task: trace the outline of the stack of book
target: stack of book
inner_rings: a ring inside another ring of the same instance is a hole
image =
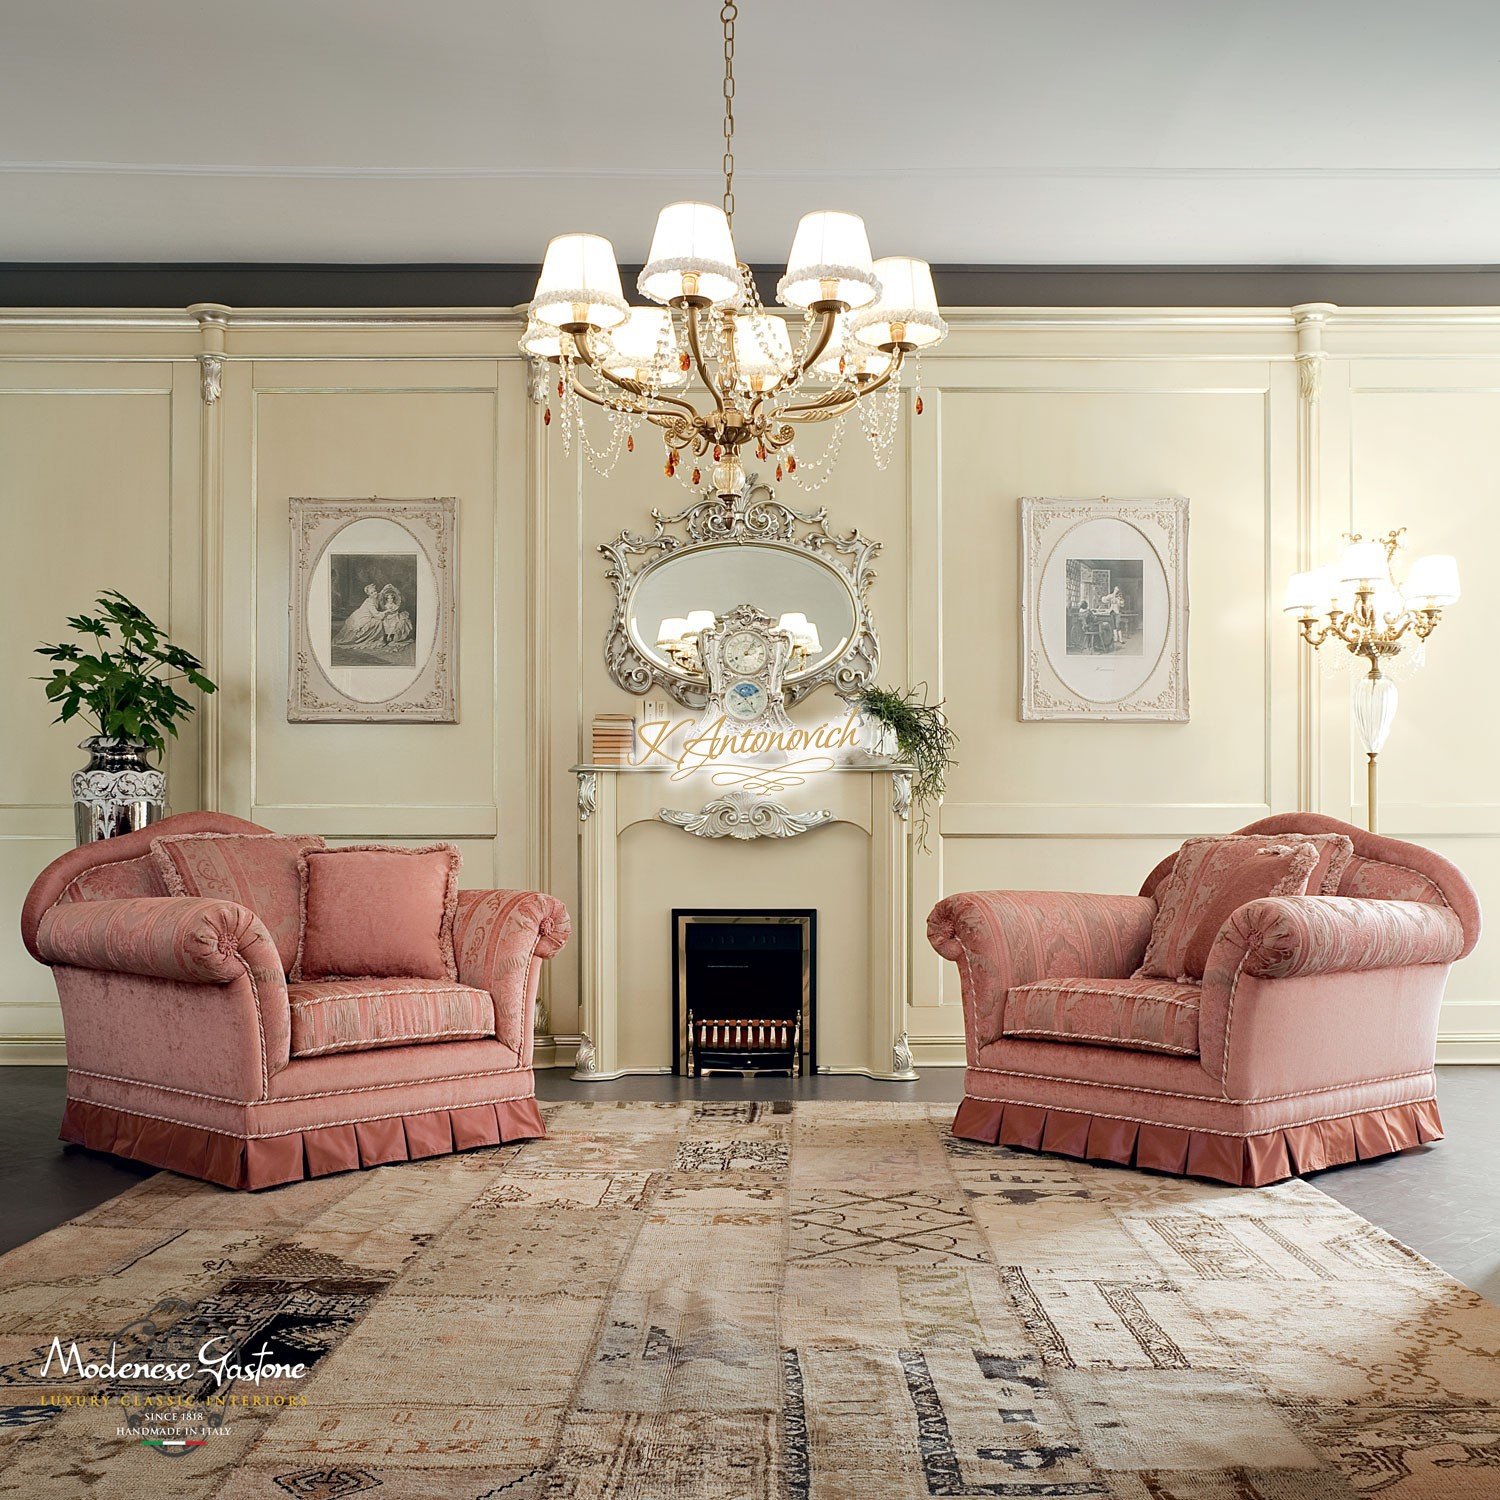
[[[635,719],[629,715],[602,714],[595,717],[592,727],[591,759],[594,764],[615,766],[633,764],[635,750]]]

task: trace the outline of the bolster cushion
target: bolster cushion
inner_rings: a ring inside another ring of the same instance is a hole
[[[258,917],[242,905],[215,899],[166,897],[77,902],[56,905],[43,914],[37,931],[36,950],[43,963],[208,984],[225,984],[249,971],[256,980],[282,977],[278,950]]]
[[[1303,975],[1451,963],[1463,954],[1466,936],[1459,918],[1447,907],[1401,900],[1303,896],[1259,899],[1240,907],[1230,918],[1216,944],[1243,955],[1243,971],[1256,977],[1274,979]]]

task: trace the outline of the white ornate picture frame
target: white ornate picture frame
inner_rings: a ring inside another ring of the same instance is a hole
[[[290,498],[291,568],[288,718],[291,722],[393,723],[456,722],[456,549],[457,499],[450,497],[415,499]]]
[[[1188,720],[1188,500],[1180,497],[1157,499],[1084,499],[1023,497],[1020,502],[1021,618],[1020,717],[1024,720],[1131,722]]]

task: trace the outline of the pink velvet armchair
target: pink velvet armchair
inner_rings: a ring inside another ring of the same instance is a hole
[[[22,912],[22,935],[31,954],[53,970],[63,1013],[69,1075],[61,1139],[237,1188],[259,1188],[325,1174],[544,1135],[532,1073],[533,1013],[542,962],[562,948],[569,934],[568,912],[553,896],[532,892],[459,890],[452,931],[458,982],[364,979],[290,984],[268,927],[281,928],[296,912],[254,912],[234,901],[168,896],[150,854],[151,841],[166,834],[265,834],[258,826],[223,814],[190,813],[167,819],[148,829],[70,851],[47,867],[35,881]]]
[[[1156,913],[1155,895],[1173,860],[1158,865],[1135,897],[1044,892],[973,892],[946,897],[931,913],[927,930],[932,947],[959,966],[966,1033],[965,1095],[952,1129],[963,1137],[1253,1186],[1441,1138],[1433,1072],[1438,1012],[1449,968],[1478,941],[1480,912],[1473,888],[1451,863],[1430,851],[1318,815],[1288,813],[1251,824],[1242,834],[1343,834],[1354,848],[1334,895],[1268,897],[1239,906],[1218,932],[1199,984],[1137,977]]]

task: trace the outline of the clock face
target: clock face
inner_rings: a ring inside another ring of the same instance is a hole
[[[765,712],[768,700],[766,690],[756,682],[740,681],[731,685],[724,694],[724,705],[726,714],[733,719],[744,722],[760,718]]]
[[[739,631],[729,636],[723,644],[723,659],[726,666],[735,673],[749,675],[758,673],[764,669],[767,661],[767,646],[763,637],[753,631]]]

